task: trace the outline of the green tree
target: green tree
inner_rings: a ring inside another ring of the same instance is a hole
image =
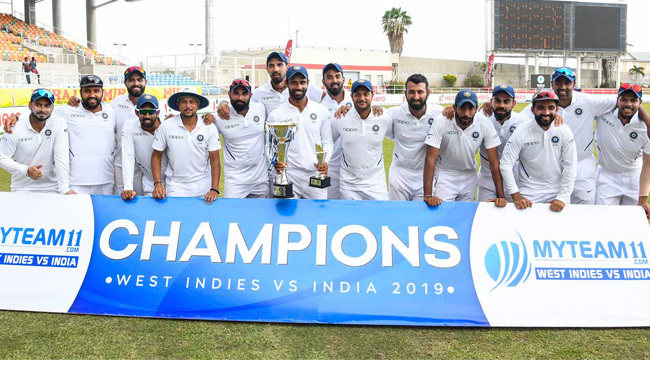
[[[443,77],[444,86],[449,87],[454,87],[456,83],[457,79],[458,78],[454,75],[449,74],[445,75]]]
[[[401,7],[399,8],[393,8],[390,10],[386,11],[382,18],[382,23],[383,31],[388,37],[391,53],[398,53],[401,57],[404,41],[404,33],[408,33],[408,28],[412,23],[411,18],[406,11],[402,11]],[[393,63],[392,65],[393,79],[396,79],[398,74],[398,63]]]
[[[634,65],[629,71],[630,74],[634,75],[634,83],[638,82],[637,81],[637,76],[640,75],[643,77],[645,76],[644,70],[645,71],[644,67],[641,67]]]

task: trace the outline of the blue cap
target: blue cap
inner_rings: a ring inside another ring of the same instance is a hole
[[[507,93],[510,97],[515,98],[515,92],[513,87],[507,84],[503,84],[497,86],[493,89],[492,96],[494,96],[499,92],[503,92]]]
[[[30,103],[31,102],[44,98],[48,99],[53,105],[55,101],[55,97],[54,95],[50,90],[44,89],[40,88],[42,89],[35,89],[32,94],[30,99]]]
[[[150,103],[154,105],[155,109],[159,109],[159,104],[158,99],[154,96],[150,94],[142,94],[138,99],[136,104],[136,108],[139,109],[146,103]]]
[[[576,76],[575,72],[571,69],[567,67],[561,67],[556,69],[555,70],[551,76],[551,80],[554,81],[558,78],[561,77],[565,77],[570,81],[572,82],[576,80]]]
[[[340,64],[336,63],[328,63],[323,69],[323,76],[327,70],[331,69],[335,69],[339,72],[343,73],[343,70]]]
[[[475,107],[477,107],[478,103],[478,99],[476,93],[470,90],[460,90],[457,94],[455,99],[455,103],[456,107],[460,107],[464,104],[468,102],[474,106]]]
[[[630,83],[624,83],[623,85],[622,83],[618,90],[618,96],[627,91],[631,91],[632,92],[640,99],[642,99],[643,90],[641,86],[636,84]]]
[[[300,65],[295,65],[287,69],[286,75],[286,79],[289,80],[293,78],[296,74],[300,74],[304,76],[307,80],[309,78],[307,70],[304,66]]]
[[[271,52],[267,57],[266,63],[268,64],[269,60],[273,58],[278,58],[288,65],[289,61],[289,60],[285,53],[279,52]]]
[[[367,88],[370,92],[373,92],[373,88],[371,83],[369,80],[363,79],[358,79],[352,84],[351,88],[351,92],[355,92],[355,90],[359,87],[363,87]]]

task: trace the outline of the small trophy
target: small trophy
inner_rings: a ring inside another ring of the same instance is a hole
[[[319,172],[314,176],[310,177],[310,182],[309,186],[317,188],[326,188],[330,186],[331,178]],[[316,154],[318,166],[322,166],[325,161],[326,153],[323,149],[321,145],[315,143]]]
[[[273,160],[276,160],[286,165],[287,163],[287,156],[290,143],[293,139],[297,125],[294,123],[289,124],[283,123],[267,123],[266,125],[269,136],[269,142],[271,150],[273,154]],[[286,170],[283,170],[282,172],[276,175],[273,192],[274,198],[290,198],[294,196],[293,191],[293,184],[289,182],[286,174]]]

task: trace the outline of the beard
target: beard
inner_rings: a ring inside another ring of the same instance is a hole
[[[100,99],[94,97],[90,97],[92,98],[84,99],[82,97],[82,105],[87,109],[93,110],[94,109],[98,108],[101,102]]]
[[[129,96],[134,98],[138,98],[144,94],[145,88],[143,87],[139,87],[138,91],[133,88],[127,88],[127,91]]]
[[[38,121],[41,122],[45,122],[51,115],[51,113],[36,113],[32,111],[31,113],[31,117],[32,117]]]
[[[410,108],[414,110],[419,110],[423,109],[426,105],[428,97],[425,97],[424,100],[420,100],[408,99],[407,100],[409,107]]]
[[[507,109],[495,109],[494,112],[495,118],[499,121],[503,121],[507,119],[511,116],[512,110],[508,111],[505,110]]]
[[[289,91],[291,98],[292,98],[297,101],[299,101],[306,97],[306,89],[290,89]]]
[[[466,127],[472,124],[474,116],[461,118],[460,116],[456,115],[456,119],[458,124]]]
[[[339,83],[334,83],[328,86],[326,84],[326,88],[328,92],[328,93],[334,96],[338,96],[343,90],[343,89]]]
[[[249,105],[250,101],[246,102],[239,100],[241,101],[231,101],[231,103],[234,109],[239,113],[249,108]]]
[[[543,127],[548,127],[552,124],[555,119],[555,115],[549,115],[551,114],[547,115],[535,115],[535,120],[538,124],[539,125]],[[543,121],[542,117],[550,117],[548,122]]]
[[[146,129],[150,128],[154,126],[156,121],[156,117],[150,117],[152,118],[146,117],[148,118],[143,118],[140,120],[141,126],[144,129]]]

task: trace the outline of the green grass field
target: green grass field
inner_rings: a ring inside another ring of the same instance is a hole
[[[491,329],[313,325],[269,324],[130,318],[0,311],[0,359],[7,359],[650,359],[650,329]],[[0,171],[0,190],[8,192],[10,180],[5,171]],[[385,145],[386,166],[390,165],[393,142],[387,141]]]

